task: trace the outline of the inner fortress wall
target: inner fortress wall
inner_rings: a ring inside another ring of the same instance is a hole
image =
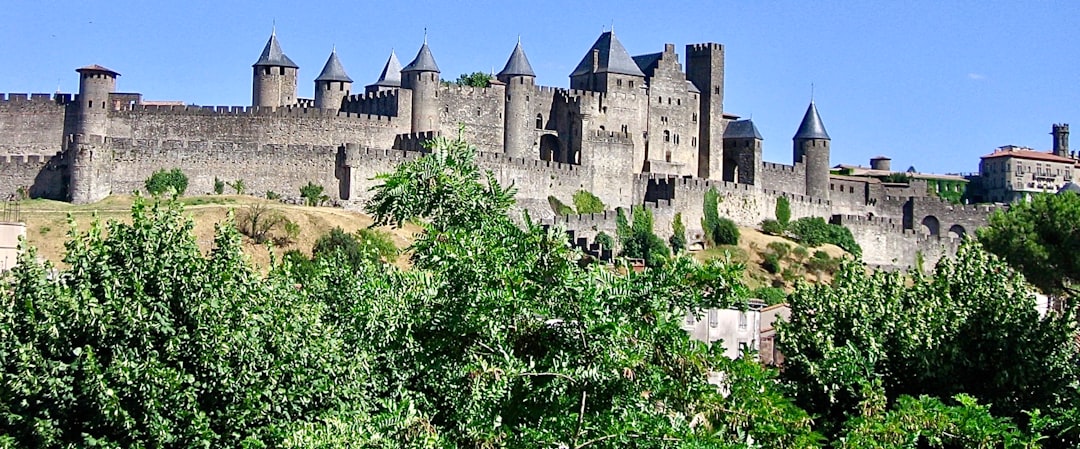
[[[52,155],[62,149],[66,111],[66,105],[73,97],[69,94],[24,94],[14,93],[0,94],[0,155]]]
[[[464,139],[484,152],[503,152],[504,99],[505,91],[503,86],[496,85],[488,88],[480,88],[468,86],[441,86],[437,94],[440,127],[445,135],[455,135],[460,124],[465,124]]]

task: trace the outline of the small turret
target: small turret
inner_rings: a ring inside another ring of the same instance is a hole
[[[346,73],[334,49],[330,55],[321,73],[315,80],[315,97],[314,102],[316,108],[337,110],[341,108],[342,100],[349,95],[351,90],[352,80]]]
[[[107,134],[108,104],[110,94],[115,92],[116,79],[120,74],[110,69],[94,64],[76,70],[80,76],[78,115],[75,133],[87,136],[94,135],[103,136]]]
[[[504,109],[504,152],[509,156],[519,158],[536,159],[538,155],[533,152],[536,133],[534,121],[532,119],[532,108],[531,99],[535,92],[535,74],[523,50],[519,40],[505,66],[497,75],[497,79],[506,85]]]
[[[401,87],[401,75],[402,67],[393,49],[383,69],[377,82],[373,84],[366,86],[365,91],[368,93],[372,93],[387,90],[397,89]]]
[[[412,90],[412,109],[411,132],[415,133],[430,131],[437,131],[438,126],[437,117],[437,92],[440,86],[440,71],[428,46],[426,37],[415,58],[405,67],[401,70],[402,88]]]
[[[68,167],[68,197],[73,203],[80,204],[97,201],[109,195],[112,189],[110,176],[113,164],[110,151],[103,149],[104,139],[107,135],[110,106],[109,101],[110,95],[115,91],[117,72],[98,65],[93,65],[76,69],[80,76],[80,85],[76,110],[77,117],[70,143],[65,147],[66,157],[72,162]]]
[[[793,161],[796,165],[801,163],[805,165],[806,195],[817,198],[828,199],[830,147],[831,139],[826,131],[815,104],[812,100],[793,139]]]
[[[723,136],[723,154],[724,158],[723,169],[723,181],[755,185],[759,181],[756,177],[756,171],[762,162],[762,136],[751,119],[734,121],[728,123]]]
[[[283,53],[274,31],[270,37],[259,59],[253,66],[253,106],[276,107],[293,105],[297,103],[296,97],[298,73],[299,67]]]

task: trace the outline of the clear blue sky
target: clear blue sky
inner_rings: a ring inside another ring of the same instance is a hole
[[[519,35],[542,85],[568,86],[568,75],[604,27],[614,24],[616,35],[632,54],[658,52],[666,42],[675,43],[681,55],[684,44],[712,41],[727,45],[725,111],[753,118],[765,138],[765,160],[791,163],[791,138],[809,101],[811,82],[816,86],[816,102],[833,141],[832,163],[866,163],[870,157],[882,153],[894,159],[894,168],[941,172],[976,171],[979,156],[1000,145],[1013,144],[1049,149],[1051,122],[1074,123],[1073,148],[1080,148],[1080,2],[946,1],[867,2],[813,1],[684,1],[644,2],[614,1],[448,2],[228,1],[17,1],[6,4],[0,44],[0,92],[77,91],[76,67],[97,63],[121,72],[118,90],[144,93],[144,98],[210,105],[250,105],[251,69],[275,23],[284,51],[301,66],[300,96],[312,97],[313,81],[335,44],[348,73],[360,86],[373,82],[392,47],[406,64],[415,54],[428,27],[431,47],[446,79],[465,72],[500,70]]]

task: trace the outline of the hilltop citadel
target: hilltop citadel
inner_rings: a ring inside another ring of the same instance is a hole
[[[143,101],[142,94],[116,91],[117,71],[95,65],[79,68],[79,94],[0,94],[0,194],[28,188],[30,195],[88,204],[111,194],[136,191],[155,170],[181,167],[190,178],[189,192],[210,192],[215,179],[244,179],[250,193],[260,195],[270,191],[293,197],[309,181],[323,186],[335,203],[354,208],[366,200],[373,176],[423,152],[422,142],[436,135],[453,135],[462,123],[466,139],[480,148],[479,161],[503,183],[516,185],[520,205],[537,217],[561,223],[581,239],[614,229],[614,213],[556,217],[548,201],[551,196],[567,201],[582,188],[598,196],[608,207],[653,207],[658,235],[670,234],[673,215],[681,211],[692,235],[699,226],[704,192],[715,188],[721,195],[720,213],[750,227],[772,217],[776,198],[786,195],[791,201],[793,218],[819,216],[850,228],[870,265],[911,267],[920,253],[928,263],[955,250],[959,238],[985,223],[990,206],[959,206],[929,194],[926,179],[894,184],[875,177],[830,172],[830,136],[813,101],[793,130],[791,164],[762,161],[763,138],[753,122],[724,111],[724,46],[713,42],[685,46],[685,68],[673,44],[665,44],[660,52],[631,57],[612,32],[604,32],[586,52],[570,76],[569,88],[539,86],[520,41],[489,88],[442,84],[434,54],[426,42],[404,68],[392,52],[376,82],[357,88],[334,51],[315,80],[314,99],[298,98],[299,67],[286,55],[274,33],[253,66],[251,106],[184,106]],[[890,173],[888,158],[874,158],[871,170]]]

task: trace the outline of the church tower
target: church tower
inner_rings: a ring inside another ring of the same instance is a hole
[[[498,80],[506,85],[505,93],[504,120],[504,151],[506,155],[515,158],[536,159],[537,155],[533,151],[536,134],[531,118],[531,104],[532,98],[535,94],[535,74],[523,50],[519,39],[509,59],[503,69],[497,75]]]
[[[342,100],[350,94],[352,82],[352,79],[348,77],[334,49],[320,74],[315,80],[315,96],[314,103],[316,108],[325,109],[339,110],[342,104]]]
[[[805,194],[814,198],[829,199],[830,144],[831,140],[818,113],[815,103],[812,100],[793,139],[793,163],[798,164],[804,164],[806,181]]]
[[[297,93],[298,66],[284,54],[277,39],[275,30],[270,37],[259,59],[253,66],[253,106],[272,107],[290,106],[297,104]]]
[[[437,93],[440,86],[440,71],[427,44],[426,35],[425,40],[416,57],[405,67],[401,71],[401,87],[412,91],[412,105],[411,132],[416,133],[430,131],[436,131],[438,127],[438,114]]]

